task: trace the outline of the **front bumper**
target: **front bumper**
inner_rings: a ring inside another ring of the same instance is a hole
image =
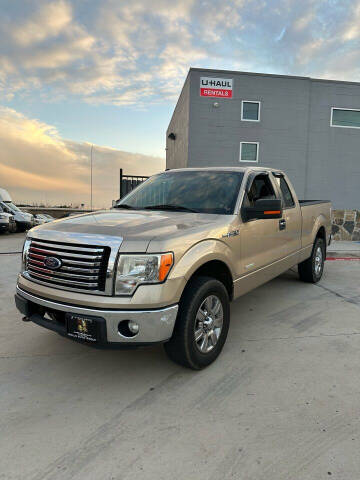
[[[75,306],[68,304],[50,301],[46,299],[30,294],[17,286],[15,298],[17,308],[22,314],[30,320],[39,325],[49,329],[55,331],[61,335],[73,339],[68,334],[65,322],[47,319],[46,312],[65,313],[69,313],[91,318],[99,324],[99,337],[97,343],[89,343],[92,346],[103,348],[109,348],[133,345],[134,346],[139,346],[147,344],[159,343],[167,341],[172,335],[178,311],[178,304],[164,308],[153,310],[105,310]],[[139,331],[137,335],[133,337],[126,337],[120,334],[118,330],[118,323],[124,320],[131,320],[136,322],[139,326]],[[75,339],[81,343],[88,343],[84,340]]]

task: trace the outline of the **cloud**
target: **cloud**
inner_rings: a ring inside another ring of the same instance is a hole
[[[33,187],[35,191],[61,193],[62,195],[66,195],[75,191],[86,196],[88,188],[81,182],[75,180],[65,182],[59,178],[46,177],[46,176],[25,171],[20,168],[16,168],[1,164],[0,165],[0,173],[2,180],[8,189],[22,189],[22,191],[31,191]],[[66,202],[65,198],[63,201]]]
[[[56,1],[45,5],[22,24],[12,29],[11,34],[15,41],[17,43],[22,46],[28,46],[48,38],[56,36],[66,29],[72,20],[72,10],[70,5],[64,1]]]
[[[175,0],[170,3],[166,0],[133,0],[129,2],[114,0],[88,0],[84,2],[65,0],[40,0],[24,3],[24,9],[16,8],[16,2],[10,2],[0,21],[0,93],[9,98],[15,94],[27,94],[35,89],[50,98],[63,96],[79,98],[89,103],[144,106],[162,102],[175,102],[189,66],[262,71],[324,77],[329,75],[350,80],[360,80],[357,63],[350,64],[350,60],[358,59],[360,36],[360,0],[229,0]],[[340,57],[346,70],[337,71],[336,64]]]
[[[27,117],[12,109],[0,107],[0,169],[1,187],[9,190],[15,201],[23,203],[41,202],[54,205],[67,203],[78,204],[84,203],[88,205],[90,196],[90,144],[77,142],[61,138],[54,127]],[[119,169],[123,168],[126,174],[150,175],[164,169],[164,159],[120,151],[108,147],[93,145],[93,189],[94,205],[98,207],[110,207],[112,200],[118,198],[119,184]]]
[[[342,27],[341,36],[344,41],[352,41],[360,38],[360,34],[359,24],[360,20],[360,5],[358,2],[354,2],[350,11],[350,15],[348,20]]]

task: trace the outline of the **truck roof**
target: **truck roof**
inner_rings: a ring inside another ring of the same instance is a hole
[[[168,171],[174,172],[175,171],[227,171],[242,172],[244,173],[248,171],[280,171],[280,170],[272,168],[266,167],[251,167],[253,166],[247,167],[229,167],[223,166],[225,167],[200,167],[190,168],[192,167],[186,168],[172,169]]]

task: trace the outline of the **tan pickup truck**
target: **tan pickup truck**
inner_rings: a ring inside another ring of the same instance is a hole
[[[289,180],[283,172],[266,168],[234,168],[173,169],[153,176],[126,196],[111,210],[76,216],[39,226],[29,231],[23,249],[22,270],[18,278],[16,304],[24,318],[78,342],[102,348],[127,347],[163,343],[167,353],[172,360],[193,369],[203,368],[215,360],[223,348],[228,332],[230,317],[229,302],[297,265],[301,281],[316,283],[322,276],[327,245],[330,241],[330,224],[331,204],[326,201],[299,201]]]

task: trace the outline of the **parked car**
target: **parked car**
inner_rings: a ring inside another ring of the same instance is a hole
[[[266,168],[239,168],[174,169],[154,176],[121,199],[113,210],[86,214],[33,228],[24,244],[22,269],[18,278],[16,306],[26,319],[80,343],[106,348],[136,346],[163,343],[168,356],[177,363],[195,369],[201,369],[214,361],[222,350],[227,337],[230,319],[230,301],[235,299],[297,265],[301,281],[317,283],[322,277],[327,246],[330,240],[330,202],[317,200],[299,200],[288,178],[283,172]]]
[[[53,217],[49,216],[45,214],[34,214],[34,221],[35,225],[41,225],[45,223],[48,223],[54,220]]]
[[[68,212],[70,213],[66,213],[62,218],[66,218],[74,216],[81,215],[81,213],[79,212]]]
[[[17,227],[14,215],[10,214],[6,214],[9,215],[9,233],[15,233],[17,231]]]
[[[11,198],[8,192],[4,189],[0,188],[0,204],[4,212],[13,215],[16,223],[16,227],[17,231],[26,231],[34,226],[34,217],[30,214],[22,211],[13,203]]]
[[[0,204],[0,232],[7,232],[12,233],[16,231],[16,223],[13,215],[8,213],[4,211],[4,209]]]
[[[36,226],[44,224],[45,222],[44,218],[40,215],[36,214],[33,215],[34,219],[34,225]]]
[[[13,217],[9,214],[4,212],[3,211],[0,206],[0,233],[7,232],[10,230],[10,217]]]
[[[41,214],[47,219],[48,219],[49,223],[50,222],[55,220],[55,218],[48,214]]]

